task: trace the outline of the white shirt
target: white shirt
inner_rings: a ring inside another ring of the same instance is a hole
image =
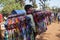
[[[4,23],[0,23],[1,27],[1,30],[5,30],[5,26]]]

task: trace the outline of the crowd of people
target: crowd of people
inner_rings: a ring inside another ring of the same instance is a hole
[[[0,33],[1,33],[0,35],[3,37],[0,37],[1,40],[35,40],[36,35],[38,35],[38,34],[40,35],[41,33],[46,32],[46,30],[48,30],[47,25],[51,24],[52,22],[55,22],[56,20],[58,20],[58,24],[60,20],[60,13],[54,13],[50,11],[47,11],[45,10],[45,11],[41,11],[41,10],[35,10],[32,5],[27,5],[24,8],[26,12],[26,14],[25,15],[18,15],[16,14],[16,15],[14,14],[14,16],[9,17],[5,20],[5,23],[4,23],[5,28],[4,30],[3,33],[2,32],[0,28]],[[3,34],[1,35],[1,34]],[[1,23],[1,22],[0,22]],[[0,24],[1,25],[1,24]],[[3,36],[2,35],[3,35]]]

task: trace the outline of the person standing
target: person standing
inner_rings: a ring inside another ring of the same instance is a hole
[[[33,15],[34,15],[34,9],[33,9],[33,6],[29,4],[28,5],[25,5],[25,7],[24,7],[27,14],[26,15],[29,15],[28,18],[33,19]],[[33,25],[31,25],[31,24],[33,24],[34,22],[32,22],[33,20],[29,21],[33,23],[30,24],[28,23],[31,26],[29,27],[30,31],[33,31],[31,32],[32,35],[32,32],[33,32],[33,35],[34,35],[34,40],[35,40],[36,33],[34,29],[36,29],[33,27]],[[33,29],[31,30],[31,29]],[[31,35],[30,36],[31,37]],[[31,15],[32,15],[32,16]],[[31,17],[30,16],[31,16]]]
[[[58,19],[58,24],[60,21],[60,11],[57,15]]]

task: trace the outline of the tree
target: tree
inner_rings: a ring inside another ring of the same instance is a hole
[[[32,2],[33,7],[36,8],[37,8],[36,0],[30,0],[28,1]]]
[[[20,2],[21,7],[24,7],[25,3],[26,0],[15,0],[16,2]],[[36,1],[37,0],[30,0],[28,1],[32,2],[34,8],[37,8]]]
[[[39,3],[42,7],[44,11],[47,6],[45,2],[48,1],[48,0],[39,0],[41,2]],[[49,0],[50,1],[50,0]]]
[[[60,8],[56,7],[52,7],[52,11],[55,12],[60,12]]]
[[[20,2],[21,7],[23,7],[25,4],[25,0],[15,0],[15,2]]]
[[[60,8],[56,9],[59,11],[57,12],[60,12]]]
[[[20,2],[15,3],[17,2],[14,0],[0,0],[0,4],[1,2],[3,6],[4,4],[3,8],[2,13],[7,13],[5,14],[10,13],[11,13],[12,10],[16,10],[23,9],[20,4]]]

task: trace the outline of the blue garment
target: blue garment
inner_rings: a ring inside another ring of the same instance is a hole
[[[22,35],[24,39],[25,40],[26,40],[26,30],[23,26],[22,29]]]
[[[5,25],[9,24],[8,23],[8,18],[5,22]]]
[[[8,40],[8,31],[6,29],[5,34],[4,40]]]
[[[27,25],[26,29],[27,33],[27,40],[31,40],[31,38],[30,38],[32,30],[30,29],[32,28],[31,23],[31,19],[28,17],[26,17],[27,22],[26,20]]]
[[[44,31],[44,30],[46,26],[44,22],[45,21],[40,21],[42,22],[38,22],[38,29],[42,31],[40,32]]]
[[[19,14],[17,15],[25,14],[27,12],[24,10],[14,10],[10,13],[15,14]]]

